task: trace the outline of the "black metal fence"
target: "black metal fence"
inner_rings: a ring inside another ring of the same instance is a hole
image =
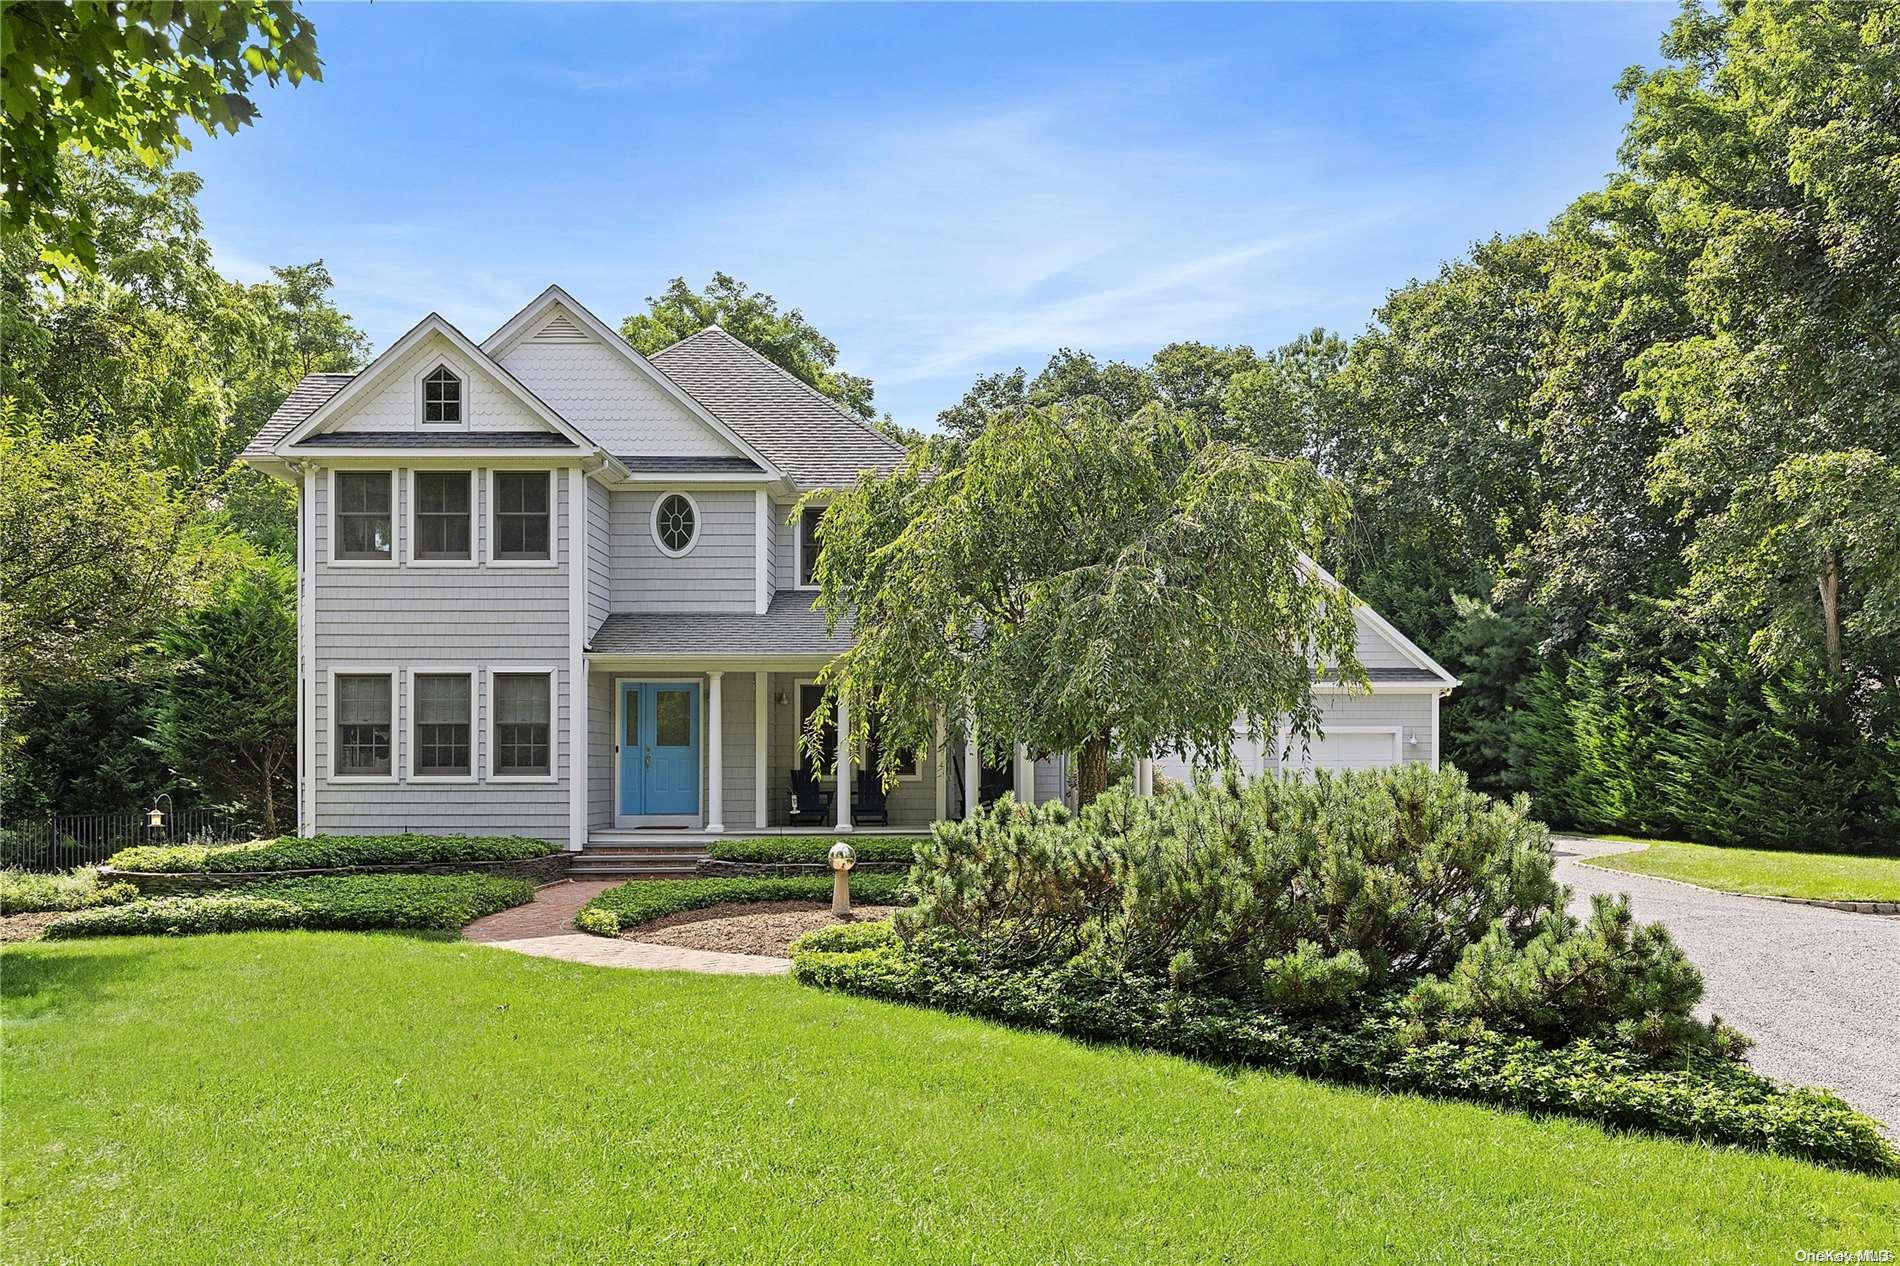
[[[36,823],[10,823],[0,830],[0,866],[35,871],[61,871],[100,863],[122,848],[145,843],[226,843],[250,837],[249,825],[228,812],[215,809],[188,809],[166,813],[163,827],[151,828],[145,811],[79,815],[59,815]]]

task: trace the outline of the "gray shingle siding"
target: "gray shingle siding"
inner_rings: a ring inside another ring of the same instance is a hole
[[[586,487],[587,513],[586,540],[587,548],[586,605],[585,635],[589,640],[609,615],[612,607],[612,541],[611,498],[606,489],[597,481],[589,480]]]
[[[559,841],[568,839],[569,701],[567,690],[569,638],[567,471],[555,475],[555,567],[334,567],[329,560],[329,473],[319,472],[316,484],[314,606],[314,689],[315,827],[319,833],[399,831],[518,834]],[[406,780],[410,757],[410,671],[419,666],[477,669],[473,761],[485,780],[473,783],[414,783]],[[489,783],[491,672],[531,666],[557,668],[554,713],[557,781],[550,783]],[[334,783],[330,777],[330,672],[339,668],[396,669],[394,763],[403,780],[395,783]],[[395,525],[397,557],[406,558],[410,549],[407,519],[408,478],[398,478]],[[487,479],[476,480],[476,530],[485,533]]]
[[[660,550],[652,532],[652,507],[672,490],[615,491],[611,496],[611,608],[616,612],[667,612],[714,611],[753,614],[756,610],[756,552],[754,496],[751,491],[687,490],[699,511],[698,539],[688,554],[674,559]]]

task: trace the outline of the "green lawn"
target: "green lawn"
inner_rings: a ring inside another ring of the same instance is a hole
[[[1593,1127],[1248,1074],[803,989],[783,979],[697,977],[581,967],[453,941],[364,934],[289,932],[28,945],[3,952],[6,1261],[167,1262],[1287,1261],[1396,1259],[1414,1263],[1783,1260],[1814,1246],[1893,1247],[1900,1184],[1758,1155],[1603,1132]]]
[[[1724,891],[1747,894],[1841,900],[1900,900],[1900,858],[1724,847],[1669,841],[1641,841],[1649,844],[1646,850],[1591,859],[1589,864],[1615,870],[1674,879]]]

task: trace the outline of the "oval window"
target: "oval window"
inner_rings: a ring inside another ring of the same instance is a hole
[[[655,507],[653,527],[656,540],[662,550],[670,555],[678,556],[688,551],[695,542],[697,531],[697,512],[691,500],[682,494],[674,493],[662,497]]]

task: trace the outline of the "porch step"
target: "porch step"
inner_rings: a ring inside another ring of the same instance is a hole
[[[589,844],[570,861],[567,873],[570,878],[661,878],[692,877],[696,872],[697,863],[709,856],[705,846],[685,843],[654,841],[637,843],[616,841],[608,844]]]

